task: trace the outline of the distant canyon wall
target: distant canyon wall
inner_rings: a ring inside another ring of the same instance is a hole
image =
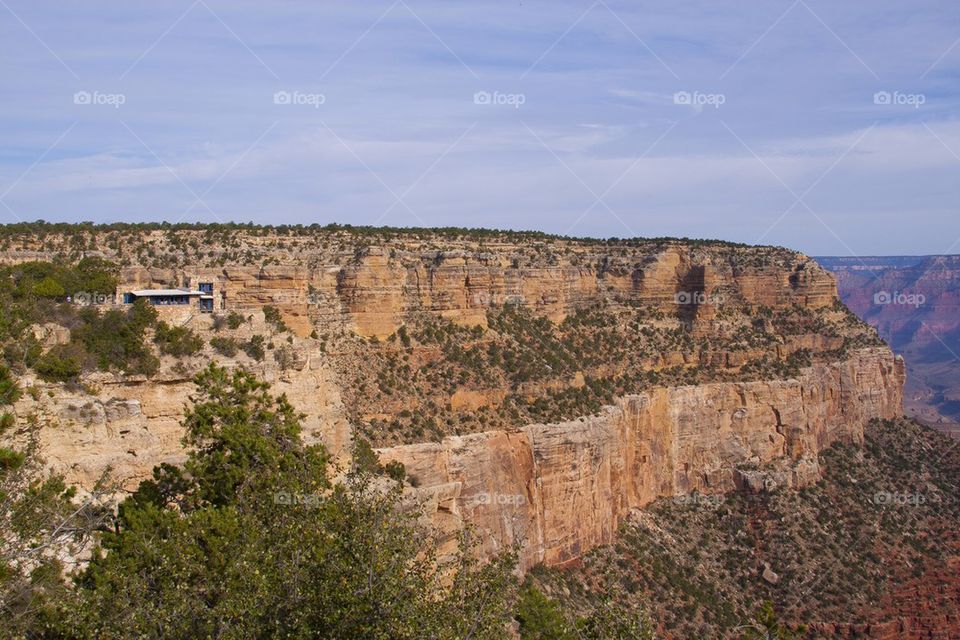
[[[884,348],[861,349],[842,362],[813,365],[797,379],[660,388],[623,398],[600,415],[563,423],[530,425],[513,432],[497,431],[445,438],[441,443],[415,444],[379,450],[382,462],[401,461],[416,488],[411,491],[424,504],[428,519],[448,534],[448,545],[456,545],[455,534],[468,524],[474,526],[484,554],[488,555],[521,544],[521,566],[526,569],[538,563],[561,565],[575,560],[591,548],[612,542],[619,525],[632,509],[642,507],[659,498],[695,493],[718,494],[740,487],[805,486],[820,479],[816,453],[837,441],[862,442],[865,424],[872,418],[892,418],[902,413],[903,362]],[[750,468],[779,463],[778,470],[761,472]]]
[[[904,357],[908,373],[905,395],[905,409],[910,416],[960,438],[960,363],[954,354],[960,352],[960,254],[942,256],[830,257],[816,258],[821,265],[835,273],[840,297],[853,312],[878,330],[879,335]]]

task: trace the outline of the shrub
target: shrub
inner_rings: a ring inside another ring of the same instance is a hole
[[[289,331],[289,329],[283,320],[280,312],[277,308],[270,305],[263,306],[264,317],[267,322],[275,327],[278,332],[284,332]]]
[[[281,370],[285,371],[293,365],[294,361],[294,352],[291,346],[284,345],[274,351],[273,356]]]
[[[197,334],[187,327],[172,327],[161,320],[156,326],[154,340],[162,353],[178,357],[194,355],[202,350],[203,341]]]
[[[15,420],[13,415],[9,413],[3,413],[0,417],[0,436],[14,426]]]
[[[515,618],[519,624],[520,636],[522,640],[574,640],[576,636],[569,626],[557,602],[548,598],[530,583],[520,591]]]
[[[48,276],[32,286],[32,293],[39,297],[59,298],[65,296],[66,292],[63,286],[56,280]]]
[[[262,361],[265,356],[265,340],[263,336],[259,335],[254,335],[249,341],[243,344],[242,349],[248,356],[258,361]]]
[[[232,330],[236,330],[242,325],[245,320],[243,316],[236,312],[230,312],[227,317],[227,326]]]
[[[20,397],[20,390],[10,370],[4,365],[0,363],[0,406],[12,404]]]
[[[218,353],[227,357],[232,357],[237,354],[239,347],[238,342],[233,338],[214,337],[210,341],[211,347]]]
[[[398,482],[403,482],[406,476],[406,472],[404,464],[395,460],[389,462],[383,467],[386,474],[387,475]]]
[[[112,309],[101,314],[95,308],[84,308],[80,314],[81,325],[71,331],[71,341],[83,346],[96,362],[97,366],[103,371],[116,367],[129,374],[140,374],[151,375],[159,369],[159,362],[144,342],[145,330],[156,323],[157,312],[147,301],[139,300],[126,310]]]
[[[80,360],[76,356],[68,355],[63,349],[55,348],[45,354],[35,363],[34,368],[37,373],[42,379],[52,382],[64,382],[75,379],[81,373],[82,367]]]
[[[113,294],[117,286],[117,265],[101,258],[89,257],[81,260],[75,265],[36,261],[17,265],[8,269],[16,287],[19,297],[60,298],[66,295],[73,295],[79,292]]]
[[[4,474],[19,467],[23,464],[25,457],[23,453],[4,447],[0,447],[0,475]]]

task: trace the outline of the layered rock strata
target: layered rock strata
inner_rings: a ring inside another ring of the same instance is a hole
[[[267,304],[279,307],[292,329],[302,336],[314,328],[345,327],[362,335],[383,338],[397,330],[412,311],[438,314],[465,325],[485,324],[487,308],[514,303],[558,322],[574,311],[602,301],[634,303],[678,315],[700,334],[708,335],[720,302],[785,309],[796,305],[811,309],[832,305],[837,297],[833,278],[808,257],[785,249],[769,247],[734,247],[720,243],[700,245],[670,240],[615,243],[575,243],[557,239],[549,245],[514,243],[487,244],[438,240],[443,250],[398,241],[376,245],[359,245],[351,252],[306,250],[284,254],[279,263],[257,264],[229,262],[219,267],[195,263],[169,268],[131,266],[123,269],[117,300],[128,290],[213,283],[217,310],[256,310]],[[56,252],[10,251],[0,257],[1,262],[56,258]],[[245,237],[243,244],[256,247],[257,237]],[[115,251],[98,252],[116,261]]]
[[[521,564],[526,569],[538,563],[561,565],[575,560],[590,548],[611,542],[619,524],[631,509],[642,507],[658,498],[696,493],[715,494],[740,488],[769,489],[774,485],[801,487],[820,479],[816,453],[838,440],[862,442],[864,425],[872,418],[892,418],[901,414],[903,366],[886,348],[857,350],[848,360],[809,367],[798,379],[661,388],[623,398],[597,416],[556,424],[535,424],[512,432],[498,431],[445,438],[442,442],[402,446],[379,451],[382,460],[404,463],[415,496],[423,503],[430,521],[449,534],[452,545],[455,533],[467,525],[475,527],[484,554],[492,554],[516,544],[521,545]],[[780,462],[779,469],[757,476],[755,470]]]

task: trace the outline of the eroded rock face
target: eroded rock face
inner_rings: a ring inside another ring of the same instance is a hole
[[[153,468],[161,463],[180,464],[187,458],[183,444],[183,413],[196,389],[189,370],[177,375],[169,371],[160,377],[148,380],[141,377],[96,373],[84,377],[85,384],[98,390],[94,396],[81,389],[70,390],[61,385],[47,384],[33,378],[23,379],[24,385],[38,389],[35,399],[26,393],[16,404],[17,414],[34,417],[38,420],[41,452],[49,470],[64,475],[67,482],[89,490],[104,473],[130,491],[151,475]],[[336,459],[348,456],[351,434],[334,376],[319,352],[297,352],[293,368],[282,371],[271,362],[244,364],[268,383],[276,395],[285,394],[296,409],[304,415],[302,436],[307,443],[322,442]],[[224,358],[220,363],[231,368],[239,364]]]
[[[557,322],[576,310],[605,299],[637,303],[675,313],[678,295],[687,297],[681,312],[697,334],[708,335],[716,313],[716,304],[697,304],[697,300],[737,300],[753,306],[814,308],[832,305],[837,294],[833,278],[805,255],[778,249],[692,245],[671,241],[609,247],[559,243],[548,253],[530,255],[531,246],[503,244],[492,246],[469,244],[453,250],[457,243],[447,241],[444,251],[399,243],[362,247],[349,254],[315,254],[306,252],[281,264],[262,266],[230,264],[222,267],[192,266],[176,269],[131,267],[124,270],[122,289],[179,286],[186,281],[215,283],[215,307],[249,312],[268,304],[278,307],[293,330],[303,337],[315,326],[324,330],[342,326],[365,336],[387,337],[400,327],[406,314],[417,312],[436,313],[463,325],[486,325],[486,309],[506,304],[522,305]]]
[[[758,467],[781,461],[780,468],[760,476],[756,490],[807,485],[819,479],[816,453],[838,440],[862,443],[864,426],[871,418],[892,418],[901,414],[903,365],[885,348],[859,350],[845,361],[810,367],[796,380],[714,384],[658,389],[624,398],[598,416],[557,424],[530,425],[514,432],[501,431],[446,438],[440,443],[418,444],[380,450],[382,461],[402,461],[433,523],[448,533],[451,546],[456,532],[468,523],[476,527],[484,553],[491,554],[517,543],[522,545],[521,562],[525,569],[539,563],[562,566],[593,547],[611,542],[620,522],[633,510],[662,497],[699,493],[716,494],[733,490],[753,476],[737,467]]]

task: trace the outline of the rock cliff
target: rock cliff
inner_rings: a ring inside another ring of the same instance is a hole
[[[344,326],[364,336],[386,337],[395,331],[412,311],[435,313],[466,325],[483,324],[488,307],[506,304],[520,305],[556,321],[587,305],[606,299],[677,311],[678,294],[681,302],[679,317],[707,334],[716,315],[716,302],[780,308],[796,305],[811,309],[832,305],[837,297],[834,279],[807,256],[780,247],[751,247],[720,242],[665,239],[603,241],[496,232],[396,233],[304,232],[300,235],[236,231],[226,238],[215,238],[210,229],[165,231],[78,231],[76,235],[33,233],[8,243],[0,258],[0,264],[96,255],[124,265],[120,292],[140,288],[178,286],[205,281],[213,282],[219,308],[254,310],[267,303],[282,309],[292,327],[309,333],[310,325]]]
[[[139,376],[115,376],[106,372],[85,376],[83,387],[70,389],[29,377],[22,380],[32,393],[26,394],[15,405],[17,415],[34,417],[40,426],[40,444],[43,457],[51,471],[62,474],[69,483],[89,488],[105,473],[129,490],[135,489],[140,481],[150,477],[153,468],[161,463],[180,464],[184,459],[182,415],[196,389],[191,378],[203,362],[199,361],[181,368],[166,367],[160,375],[149,379]],[[351,433],[335,379],[319,353],[307,352],[294,368],[281,371],[272,363],[260,363],[221,358],[221,364],[232,367],[242,364],[271,384],[274,394],[284,394],[303,415],[302,434],[307,442],[323,442],[336,459],[348,456]]]
[[[730,491],[738,487],[803,486],[820,479],[816,453],[839,439],[861,443],[866,422],[872,418],[890,418],[901,414],[902,362],[885,349],[863,349],[844,361],[808,367],[797,379],[764,382],[724,383],[657,389],[623,398],[598,416],[557,424],[530,425],[513,432],[497,431],[445,438],[442,442],[381,449],[381,460],[402,462],[433,523],[452,535],[466,524],[474,525],[487,554],[519,543],[524,568],[537,564],[560,565],[576,559],[591,547],[611,542],[620,522],[631,509],[642,507],[659,497]]]

